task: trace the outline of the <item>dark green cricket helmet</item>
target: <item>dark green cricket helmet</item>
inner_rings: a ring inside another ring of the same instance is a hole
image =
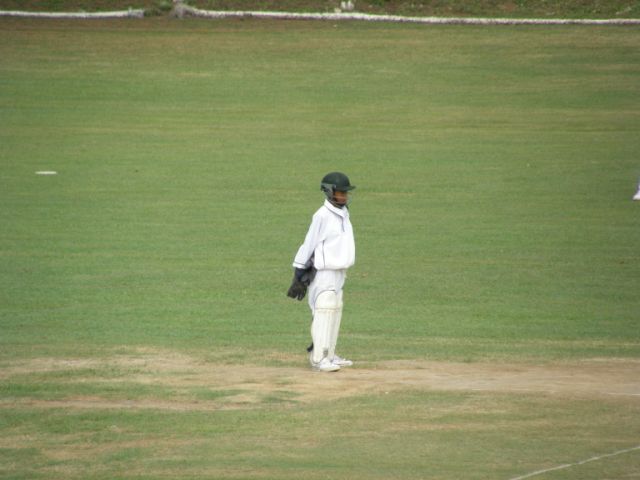
[[[321,189],[325,194],[329,194],[333,195],[335,191],[347,192],[352,190],[356,188],[353,184],[352,186],[349,179],[344,173],[338,172],[331,172],[323,177],[321,184]]]
[[[337,207],[342,208],[350,203],[350,196],[349,198],[338,200],[335,197],[335,192],[349,192],[356,188],[353,184],[352,186],[349,179],[344,173],[338,172],[331,172],[323,177],[321,184],[321,189],[324,193],[328,201]]]

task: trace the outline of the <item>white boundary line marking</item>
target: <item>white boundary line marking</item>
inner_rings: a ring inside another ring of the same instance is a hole
[[[258,11],[219,11],[203,10],[188,6],[181,3],[176,3],[173,13],[179,17],[186,15],[198,17],[218,19],[231,18],[263,18],[289,20],[297,19],[301,20],[360,21],[428,24],[465,25],[640,25],[640,19],[636,18],[608,19],[569,19],[491,18],[447,17],[418,17],[391,15],[382,15],[358,13],[305,13]],[[126,11],[98,12],[46,12],[6,11],[0,10],[0,17],[84,19],[98,18],[144,18],[145,9],[130,9]]]
[[[144,10],[140,9],[130,9],[126,11],[96,12],[75,12],[40,12],[18,11],[8,11],[0,10],[0,17],[40,18],[58,18],[63,19],[72,18],[85,19],[94,18],[98,19],[103,18],[127,18],[129,17],[140,18],[144,17]]]
[[[591,462],[600,460],[606,458],[616,456],[636,450],[640,450],[640,445],[627,449],[622,450],[611,453],[598,456],[592,457],[588,459],[571,464],[567,464],[554,467],[547,469],[540,470],[526,474],[525,475],[512,478],[509,480],[521,480],[549,472],[568,468],[585,464]]]
[[[189,15],[199,17],[219,19],[228,18],[259,18],[282,19],[317,20],[329,20],[333,21],[346,20],[355,20],[375,22],[417,23],[422,24],[461,24],[484,25],[569,25],[573,24],[588,25],[640,25],[640,19],[629,18],[625,19],[548,19],[472,18],[442,17],[409,17],[393,15],[379,15],[356,13],[305,13],[258,11],[222,11],[202,10],[179,3],[174,9],[177,16]]]

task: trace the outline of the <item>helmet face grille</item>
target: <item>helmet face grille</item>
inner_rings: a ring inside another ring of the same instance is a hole
[[[334,184],[326,183],[322,183],[321,186],[321,190],[326,193],[332,194],[335,188],[335,186]]]

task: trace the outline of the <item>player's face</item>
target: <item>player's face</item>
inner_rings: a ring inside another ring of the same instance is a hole
[[[336,191],[334,193],[334,199],[336,203],[342,206],[346,205],[348,200],[348,192]]]

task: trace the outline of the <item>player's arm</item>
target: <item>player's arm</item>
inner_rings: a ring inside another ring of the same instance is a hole
[[[308,231],[304,242],[298,250],[293,263],[294,273],[291,285],[287,293],[289,297],[301,300],[305,297],[306,293],[308,287],[315,277],[316,270],[313,266],[313,258],[316,246],[322,241],[322,223],[321,219],[318,215],[314,215],[311,225]]]

